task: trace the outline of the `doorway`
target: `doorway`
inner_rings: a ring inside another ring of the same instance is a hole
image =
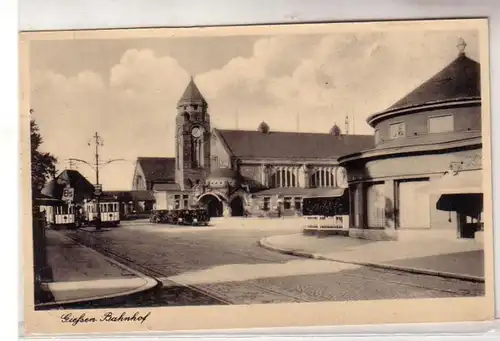
[[[242,198],[239,195],[232,200],[230,204],[231,212],[231,216],[243,216],[244,214],[244,207]]]
[[[206,208],[210,217],[221,217],[223,214],[223,204],[221,200],[214,195],[209,194],[203,197],[202,201]]]

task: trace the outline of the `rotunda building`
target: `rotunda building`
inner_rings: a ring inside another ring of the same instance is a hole
[[[423,237],[453,238],[474,238],[482,229],[482,153],[480,64],[466,56],[464,41],[459,44],[459,55],[450,64],[389,108],[368,117],[367,122],[374,129],[375,148],[343,156],[339,160],[339,164],[347,169],[351,204],[350,213],[351,217],[350,236],[378,240],[394,240]]]

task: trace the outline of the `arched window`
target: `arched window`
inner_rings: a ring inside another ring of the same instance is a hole
[[[328,170],[318,170],[312,174],[310,178],[310,187],[335,187],[335,181],[334,176],[332,172]]]
[[[141,175],[138,175],[136,176],[135,187],[138,191],[139,190],[143,189],[143,179]]]
[[[191,148],[191,152],[192,162],[193,168],[204,167],[204,157],[203,138],[201,137],[199,138],[194,138],[192,139]]]
[[[297,181],[296,177],[292,172],[285,169],[281,170],[279,170],[274,173],[271,177],[270,186],[271,188],[284,187],[296,187],[297,185]]]

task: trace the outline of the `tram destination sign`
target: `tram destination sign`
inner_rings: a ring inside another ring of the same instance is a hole
[[[102,194],[102,186],[101,184],[97,184],[95,185],[94,186],[94,195],[99,196]]]
[[[62,196],[62,200],[65,201],[70,202],[74,200],[74,188],[72,188],[68,187],[63,190]]]

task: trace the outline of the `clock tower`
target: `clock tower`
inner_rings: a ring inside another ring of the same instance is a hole
[[[195,83],[193,78],[191,77],[189,84],[177,104],[176,129],[175,142],[176,140],[176,150],[175,177],[182,190],[189,189],[207,177],[210,170],[210,118],[208,112],[208,105]]]

